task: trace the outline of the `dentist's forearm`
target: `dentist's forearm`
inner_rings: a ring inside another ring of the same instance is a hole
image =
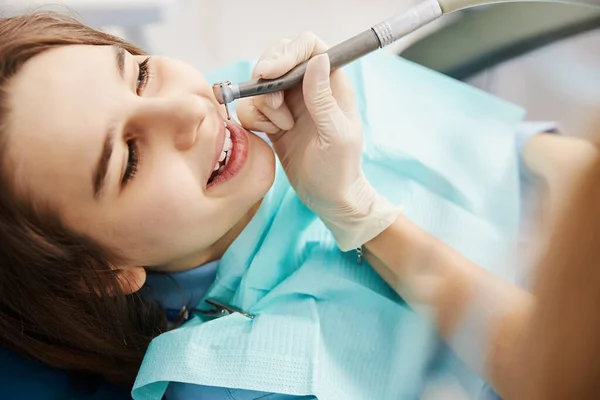
[[[533,307],[533,296],[501,280],[468,260],[436,238],[421,229],[402,215],[393,225],[365,245],[365,257],[373,267],[399,295],[418,312],[423,311],[434,319],[440,334],[465,362],[475,369],[483,369],[484,377],[504,396],[510,396],[515,388],[516,362],[521,333],[528,321]],[[467,325],[482,336],[473,342],[473,348],[465,349],[464,345],[457,345],[457,335],[463,335],[463,324]],[[483,348],[478,349],[478,342]]]

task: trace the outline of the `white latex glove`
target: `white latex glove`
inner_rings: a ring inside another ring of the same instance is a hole
[[[349,82],[340,69],[331,74],[328,55],[320,55],[310,60],[302,86],[286,91],[239,100],[237,108],[237,114],[243,126],[250,130],[261,131],[268,134],[290,182],[302,202],[320,217],[333,234],[340,249],[346,251],[358,248],[379,234],[393,223],[401,212],[401,208],[390,203],[375,190],[366,179],[361,169],[362,135],[361,123],[355,104],[353,91]],[[255,66],[253,77],[271,79],[279,77],[300,63],[327,50],[327,46],[313,34],[305,33],[291,41],[285,41],[267,51]]]

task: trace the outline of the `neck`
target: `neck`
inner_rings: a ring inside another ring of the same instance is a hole
[[[219,240],[208,249],[205,263],[220,259],[233,242],[241,233],[245,229],[256,213],[262,201],[261,200],[251,208],[241,220]],[[195,264],[199,266],[203,264]]]

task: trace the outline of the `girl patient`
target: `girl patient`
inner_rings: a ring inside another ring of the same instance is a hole
[[[100,373],[114,381],[131,384],[150,338],[166,329],[164,311],[135,294],[146,281],[146,269],[167,272],[184,271],[219,258],[251,218],[274,178],[274,155],[267,143],[232,123],[227,130],[210,87],[201,74],[182,62],[158,57],[147,58],[139,49],[110,36],[93,30],[60,15],[38,14],[0,20],[0,84],[2,88],[2,180],[0,224],[2,248],[0,275],[1,297],[0,331],[4,345],[58,367]]]
[[[43,13],[0,19],[0,345],[57,368],[102,376],[114,383],[131,388],[150,340],[186,319],[178,311],[185,305],[195,308],[215,279],[219,260],[253,218],[276,177],[276,158],[269,143],[246,129],[268,133],[287,175],[302,201],[324,221],[343,250],[365,244],[365,258],[410,305],[423,304],[435,310],[435,324],[444,338],[451,338],[470,298],[466,293],[494,290],[510,309],[520,309],[519,318],[503,319],[505,331],[522,323],[531,300],[525,293],[494,278],[418,228],[366,184],[359,166],[345,167],[346,174],[334,182],[351,198],[336,196],[318,157],[306,150],[303,160],[294,157],[289,148],[308,149],[311,141],[306,135],[324,130],[331,104],[318,102],[333,94],[316,90],[319,74],[328,68],[325,61],[313,62],[305,83],[306,107],[299,88],[284,98],[281,94],[239,102],[238,115],[246,128],[225,119],[208,83],[198,71],[180,61],[152,56],[117,38],[94,30],[62,15]],[[527,142],[524,160],[534,174],[548,184],[550,196],[578,166],[563,167],[560,159],[552,159],[553,149],[563,146],[585,155],[588,150],[584,143],[542,134]],[[340,70],[331,76],[332,92],[347,118],[340,134],[339,154],[330,153],[331,164],[349,162],[360,156],[360,133],[343,140],[344,132],[361,130],[348,85]],[[314,36],[304,35],[285,45],[294,60],[275,67],[262,65],[262,76],[273,77],[326,48]],[[501,390],[511,390],[510,362],[492,353],[485,359],[485,377]],[[235,398],[260,398],[287,399],[295,396],[197,386],[193,397],[217,399],[227,393]],[[418,271],[404,266],[417,263],[440,280],[428,287]],[[169,388],[168,397],[192,397],[185,390]],[[496,343],[495,327],[482,341]],[[317,179],[307,171],[318,168],[324,173]],[[374,212],[378,223],[362,223]],[[389,240],[404,242],[392,251]],[[283,132],[298,136],[285,142]],[[434,261],[427,254],[440,254]],[[354,225],[358,234],[349,233]]]

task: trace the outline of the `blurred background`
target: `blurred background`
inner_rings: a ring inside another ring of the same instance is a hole
[[[569,5],[516,3],[489,6],[449,16],[386,49],[523,106],[527,109],[529,119],[558,121],[567,134],[595,138],[600,134],[600,11]],[[38,9],[55,9],[77,14],[87,23],[130,40],[149,52],[183,59],[203,71],[209,71],[238,60],[258,57],[269,46],[281,38],[291,38],[306,30],[313,31],[331,46],[380,21],[409,8],[416,0],[306,0],[293,2],[276,0],[232,0],[226,1],[190,0],[0,0],[0,10],[6,15]]]

